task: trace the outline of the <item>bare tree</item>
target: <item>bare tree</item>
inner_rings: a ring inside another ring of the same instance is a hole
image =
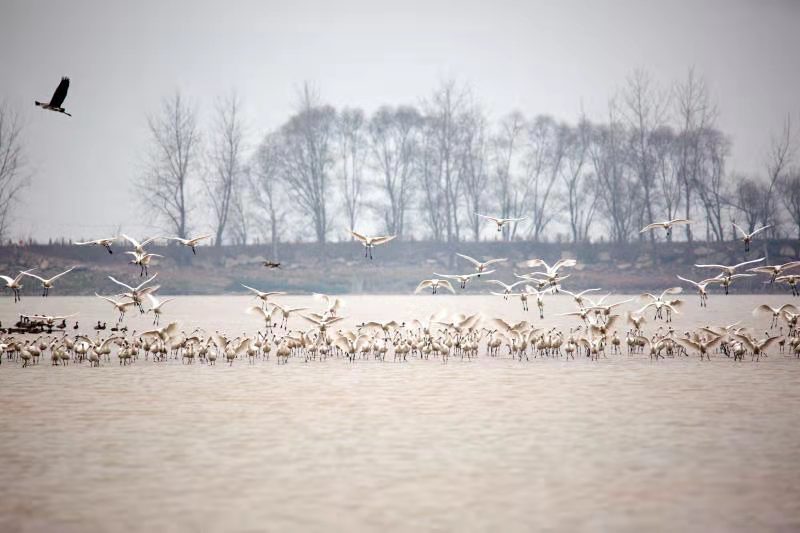
[[[730,140],[721,132],[712,128],[707,128],[699,132],[700,148],[704,154],[697,159],[704,163],[697,173],[694,187],[704,208],[708,225],[715,239],[722,242],[725,238],[725,228],[723,224],[723,209],[729,203],[729,184],[726,178],[726,159],[730,152]],[[679,142],[679,150],[684,146]]]
[[[748,232],[753,232],[759,222],[766,219],[770,225],[775,221],[768,217],[763,211],[767,204],[764,199],[768,189],[768,185],[757,179],[752,177],[739,176],[736,178],[735,193],[732,202],[734,207],[745,217],[745,224]]]
[[[25,156],[22,136],[23,132],[23,126],[17,114],[7,104],[0,102],[0,242],[6,238],[10,226],[9,222],[15,210],[18,206],[18,195],[30,182],[30,175],[27,171],[27,161]]]
[[[463,137],[460,147],[460,153],[458,159],[461,165],[460,173],[462,180],[468,220],[473,234],[473,238],[476,242],[480,240],[480,231],[484,221],[475,214],[482,211],[486,203],[486,191],[489,180],[489,175],[487,165],[487,130],[486,119],[481,110],[476,107],[462,116],[461,128]]]
[[[763,198],[765,204],[762,209],[762,218],[760,222],[765,225],[770,224],[769,220],[773,218],[777,205],[773,192],[786,171],[792,164],[796,151],[796,146],[794,142],[790,116],[787,116],[780,134],[773,136],[767,156],[767,174],[768,184],[766,192]],[[774,235],[777,228],[773,227],[769,232]]]
[[[429,170],[434,170],[436,174],[430,176],[438,178],[443,210],[444,236],[447,242],[458,241],[460,233],[459,222],[459,205],[461,178],[458,157],[459,147],[463,134],[461,126],[463,122],[462,117],[468,107],[469,96],[466,90],[458,86],[453,80],[441,84],[424,106],[427,120],[427,132],[429,137],[428,150],[434,150],[437,165]]]
[[[624,108],[623,115],[626,120],[630,134],[631,163],[635,169],[640,187],[643,195],[645,219],[643,224],[649,224],[654,222],[653,208],[654,204],[653,192],[656,187],[655,173],[653,168],[654,162],[653,146],[651,144],[654,139],[653,133],[665,124],[666,114],[668,107],[668,99],[657,90],[652,79],[648,73],[641,69],[636,69],[627,81],[627,87],[623,94]],[[650,232],[651,241],[655,238],[654,232]]]
[[[524,180],[522,204],[531,214],[532,223],[530,227],[530,234],[536,243],[540,240],[546,227],[554,218],[557,211],[550,202],[551,195],[564,163],[569,136],[569,127],[563,124],[558,124],[551,118],[547,116],[537,116],[529,127],[526,155],[526,171]]]
[[[279,133],[272,133],[267,135],[259,146],[255,154],[250,175],[250,184],[254,200],[254,206],[260,215],[258,218],[268,227],[267,235],[270,239],[272,260],[278,259],[278,244],[281,237],[281,228],[286,212],[281,178],[282,174],[281,161],[282,140]]]
[[[242,177],[239,184],[235,187],[232,201],[231,210],[230,230],[229,233],[234,244],[241,245],[247,245],[250,239],[251,217],[250,209],[251,205],[246,194],[248,190],[246,178],[250,171],[246,167],[242,173]]]
[[[594,177],[589,171],[590,147],[592,131],[592,125],[582,115],[577,126],[569,130],[565,148],[564,163],[562,167],[561,176],[564,189],[564,201],[568,212],[571,237],[574,243],[589,241],[589,230],[593,221],[597,203],[597,195],[592,183]]]
[[[151,137],[151,144],[147,157],[146,168],[140,180],[138,189],[146,209],[149,210],[179,237],[186,238],[188,233],[188,218],[191,208],[189,198],[200,136],[197,128],[196,113],[183,99],[180,93],[176,92],[172,97],[163,100],[160,115],[148,117],[148,125]]]
[[[414,188],[414,163],[419,151],[419,137],[424,119],[414,107],[399,107],[395,109],[381,106],[371,117],[369,123],[369,133],[372,164],[379,175],[379,186],[389,206],[380,205],[379,209],[383,214],[384,225],[387,233],[402,238],[405,228],[405,221]]]
[[[362,110],[346,108],[339,113],[336,124],[337,141],[337,150],[339,158],[339,181],[348,221],[348,230],[355,230],[362,196],[363,180],[363,171],[367,154],[366,135],[366,120]]]
[[[686,80],[675,87],[674,111],[679,121],[679,174],[683,187],[684,217],[690,220],[693,203],[692,193],[699,180],[698,174],[703,165],[702,132],[713,128],[717,115],[717,108],[711,101],[705,81],[696,75],[693,69],[689,69]],[[687,224],[685,229],[687,241],[691,242],[693,238],[691,225]]]
[[[432,121],[426,118],[420,139],[420,145],[419,156],[416,160],[416,168],[415,172],[418,177],[421,195],[420,209],[422,213],[423,222],[427,225],[432,240],[439,242],[443,240],[445,223],[445,192],[441,178],[442,174],[441,169],[440,153],[437,147],[437,142]]]
[[[240,110],[241,104],[239,97],[234,93],[217,101],[209,148],[209,167],[203,178],[208,200],[214,216],[215,234],[215,246],[222,245],[226,229],[230,220],[237,196],[241,196],[241,187],[245,184],[242,176],[244,164],[244,127]]]
[[[289,191],[299,208],[312,222],[317,243],[325,243],[329,229],[328,199],[330,184],[330,177],[334,164],[334,143],[336,113],[333,107],[320,104],[318,96],[312,92],[309,86],[305,85],[298,110],[281,129],[285,148],[279,152],[282,157],[283,178],[289,186]]]
[[[524,173],[524,149],[526,141],[528,126],[524,116],[516,110],[500,121],[499,130],[492,140],[491,145],[491,155],[495,192],[499,206],[499,216],[505,218],[517,218],[523,216],[523,206],[521,201],[523,194],[519,187]],[[514,224],[503,231],[504,240],[508,240],[514,237],[518,225]]]
[[[680,162],[677,137],[672,129],[667,126],[662,126],[650,133],[649,145],[651,149],[652,163],[652,169],[655,179],[655,190],[660,193],[667,220],[677,218],[678,211],[683,190],[679,172]],[[666,237],[669,242],[673,239],[671,234]]]
[[[784,205],[797,231],[798,240],[800,237],[800,168],[796,167],[792,167],[780,178],[777,184],[777,189]]]
[[[634,229],[634,222],[641,205],[637,187],[637,181],[630,175],[625,142],[626,133],[624,126],[617,118],[616,104],[612,100],[609,104],[609,124],[596,126],[593,130],[593,140],[590,151],[594,170],[598,183],[598,192],[603,213],[609,226],[612,241],[619,243],[627,242]]]

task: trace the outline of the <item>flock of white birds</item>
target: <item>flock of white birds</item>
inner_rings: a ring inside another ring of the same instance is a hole
[[[680,334],[670,326],[662,326],[646,334],[647,322],[671,321],[685,301],[678,299],[682,286],[610,303],[608,293],[595,299],[598,287],[574,293],[562,287],[568,269],[576,266],[575,259],[562,259],[551,265],[539,258],[525,262],[525,266],[540,270],[520,275],[513,282],[485,278],[496,271],[491,266],[507,261],[503,258],[480,260],[461,254],[456,254],[471,265],[471,271],[463,274],[437,274],[419,284],[414,293],[430,288],[434,295],[442,288],[456,294],[451,279],[462,287],[483,276],[486,283],[498,288],[490,293],[507,300],[518,299],[527,312],[529,299],[536,301],[540,319],[544,318],[545,296],[561,292],[573,298],[576,310],[558,316],[575,318],[576,324],[567,331],[539,328],[527,320],[511,323],[499,317],[484,317],[482,313],[450,315],[445,311],[406,322],[365,321],[350,330],[332,327],[344,319],[340,313],[344,302],[338,297],[314,294],[320,308],[292,307],[275,301],[284,292],[268,292],[244,285],[260,302],[244,311],[259,318],[263,326],[255,335],[228,336],[222,332],[182,331],[177,321],[160,327],[164,306],[175,298],[160,299],[156,294],[160,286],[151,284],[159,274],[149,275],[150,260],[162,256],[146,251],[148,245],[159,240],[173,240],[197,253],[196,247],[211,235],[190,238],[149,238],[140,242],[124,234],[119,238],[132,246],[130,263],[140,267],[140,277],[150,276],[136,286],[108,277],[123,290],[112,296],[96,295],[110,304],[117,319],[109,337],[101,336],[107,325],[97,323],[95,338],[77,331],[67,335],[67,319],[76,315],[21,314],[15,327],[2,329],[0,353],[27,368],[49,352],[52,365],[89,362],[92,367],[111,360],[113,351],[122,366],[142,358],[160,363],[172,358],[188,363],[199,361],[213,366],[219,357],[231,365],[238,359],[268,359],[272,353],[280,364],[294,357],[307,361],[341,358],[351,362],[362,359],[406,361],[410,358],[447,362],[451,356],[473,359],[482,351],[492,357],[507,356],[521,360],[533,357],[585,357],[596,360],[626,351],[629,355],[646,354],[652,359],[698,354],[702,360],[714,353],[740,361],[747,355],[757,362],[774,343],[800,358],[800,336],[796,335],[800,311],[789,302],[777,308],[759,304],[752,313],[770,315],[770,332],[779,327],[779,333],[760,336],[752,329],[736,324],[700,327]],[[699,281],[676,276],[697,290],[701,307],[707,307],[709,286],[719,284],[727,295],[734,280],[766,273],[769,283],[786,283],[797,297],[800,275],[786,272],[800,265],[800,261],[777,265],[763,265],[764,257],[732,265],[699,265],[695,267],[718,271],[715,276]],[[74,267],[46,279],[33,273],[33,269],[21,271],[16,277],[0,276],[13,294],[15,303],[20,301],[25,277],[39,281],[43,297],[47,297],[58,279],[70,273]],[[127,312],[153,313],[153,329],[131,334],[123,323]],[[390,242],[395,236],[369,236],[350,231],[365,248],[365,257],[372,259],[374,247]],[[683,218],[649,225],[641,231],[662,228],[669,234],[674,225],[691,223]],[[101,246],[111,253],[116,237],[75,243],[79,246]],[[525,218],[508,219],[479,215],[497,226],[498,231]],[[636,306],[624,314],[627,329],[623,337],[619,333],[622,305]],[[755,232],[740,231],[747,251],[758,228]],[[288,329],[293,316],[307,327]]]

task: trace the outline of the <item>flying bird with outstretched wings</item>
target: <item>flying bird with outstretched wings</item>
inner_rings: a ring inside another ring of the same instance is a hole
[[[69,77],[63,77],[53,94],[49,102],[43,102],[35,101],[35,105],[44,109],[62,113],[71,117],[72,115],[63,109],[63,103],[66,98],[70,83]]]

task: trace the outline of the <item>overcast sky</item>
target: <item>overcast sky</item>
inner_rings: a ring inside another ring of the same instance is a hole
[[[138,172],[147,140],[146,115],[158,109],[160,99],[180,88],[207,120],[215,97],[234,88],[244,99],[249,129],[256,136],[281,123],[292,112],[298,88],[305,80],[315,83],[325,101],[336,106],[360,106],[370,111],[381,104],[419,103],[441,79],[453,78],[471,85],[474,94],[493,118],[517,108],[529,115],[543,113],[574,122],[582,106],[590,117],[602,121],[605,105],[635,67],[644,67],[665,87],[684,76],[691,65],[706,78],[721,113],[719,126],[734,139],[731,169],[760,171],[770,134],[777,131],[788,113],[800,123],[800,1],[501,1],[274,1],[242,2],[162,1],[145,2],[1,0],[0,15],[0,98],[19,110],[25,120],[28,157],[36,174],[15,223],[15,236],[100,237],[120,227],[135,233],[147,232],[146,217],[137,213],[131,182]],[[33,99],[48,100],[62,74],[73,81],[65,106],[74,116],[70,118],[34,108]]]

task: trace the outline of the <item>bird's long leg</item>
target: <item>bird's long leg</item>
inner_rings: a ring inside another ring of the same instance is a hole
[[[195,254],[196,256],[196,251],[195,246],[191,246],[191,248],[194,256]]]

